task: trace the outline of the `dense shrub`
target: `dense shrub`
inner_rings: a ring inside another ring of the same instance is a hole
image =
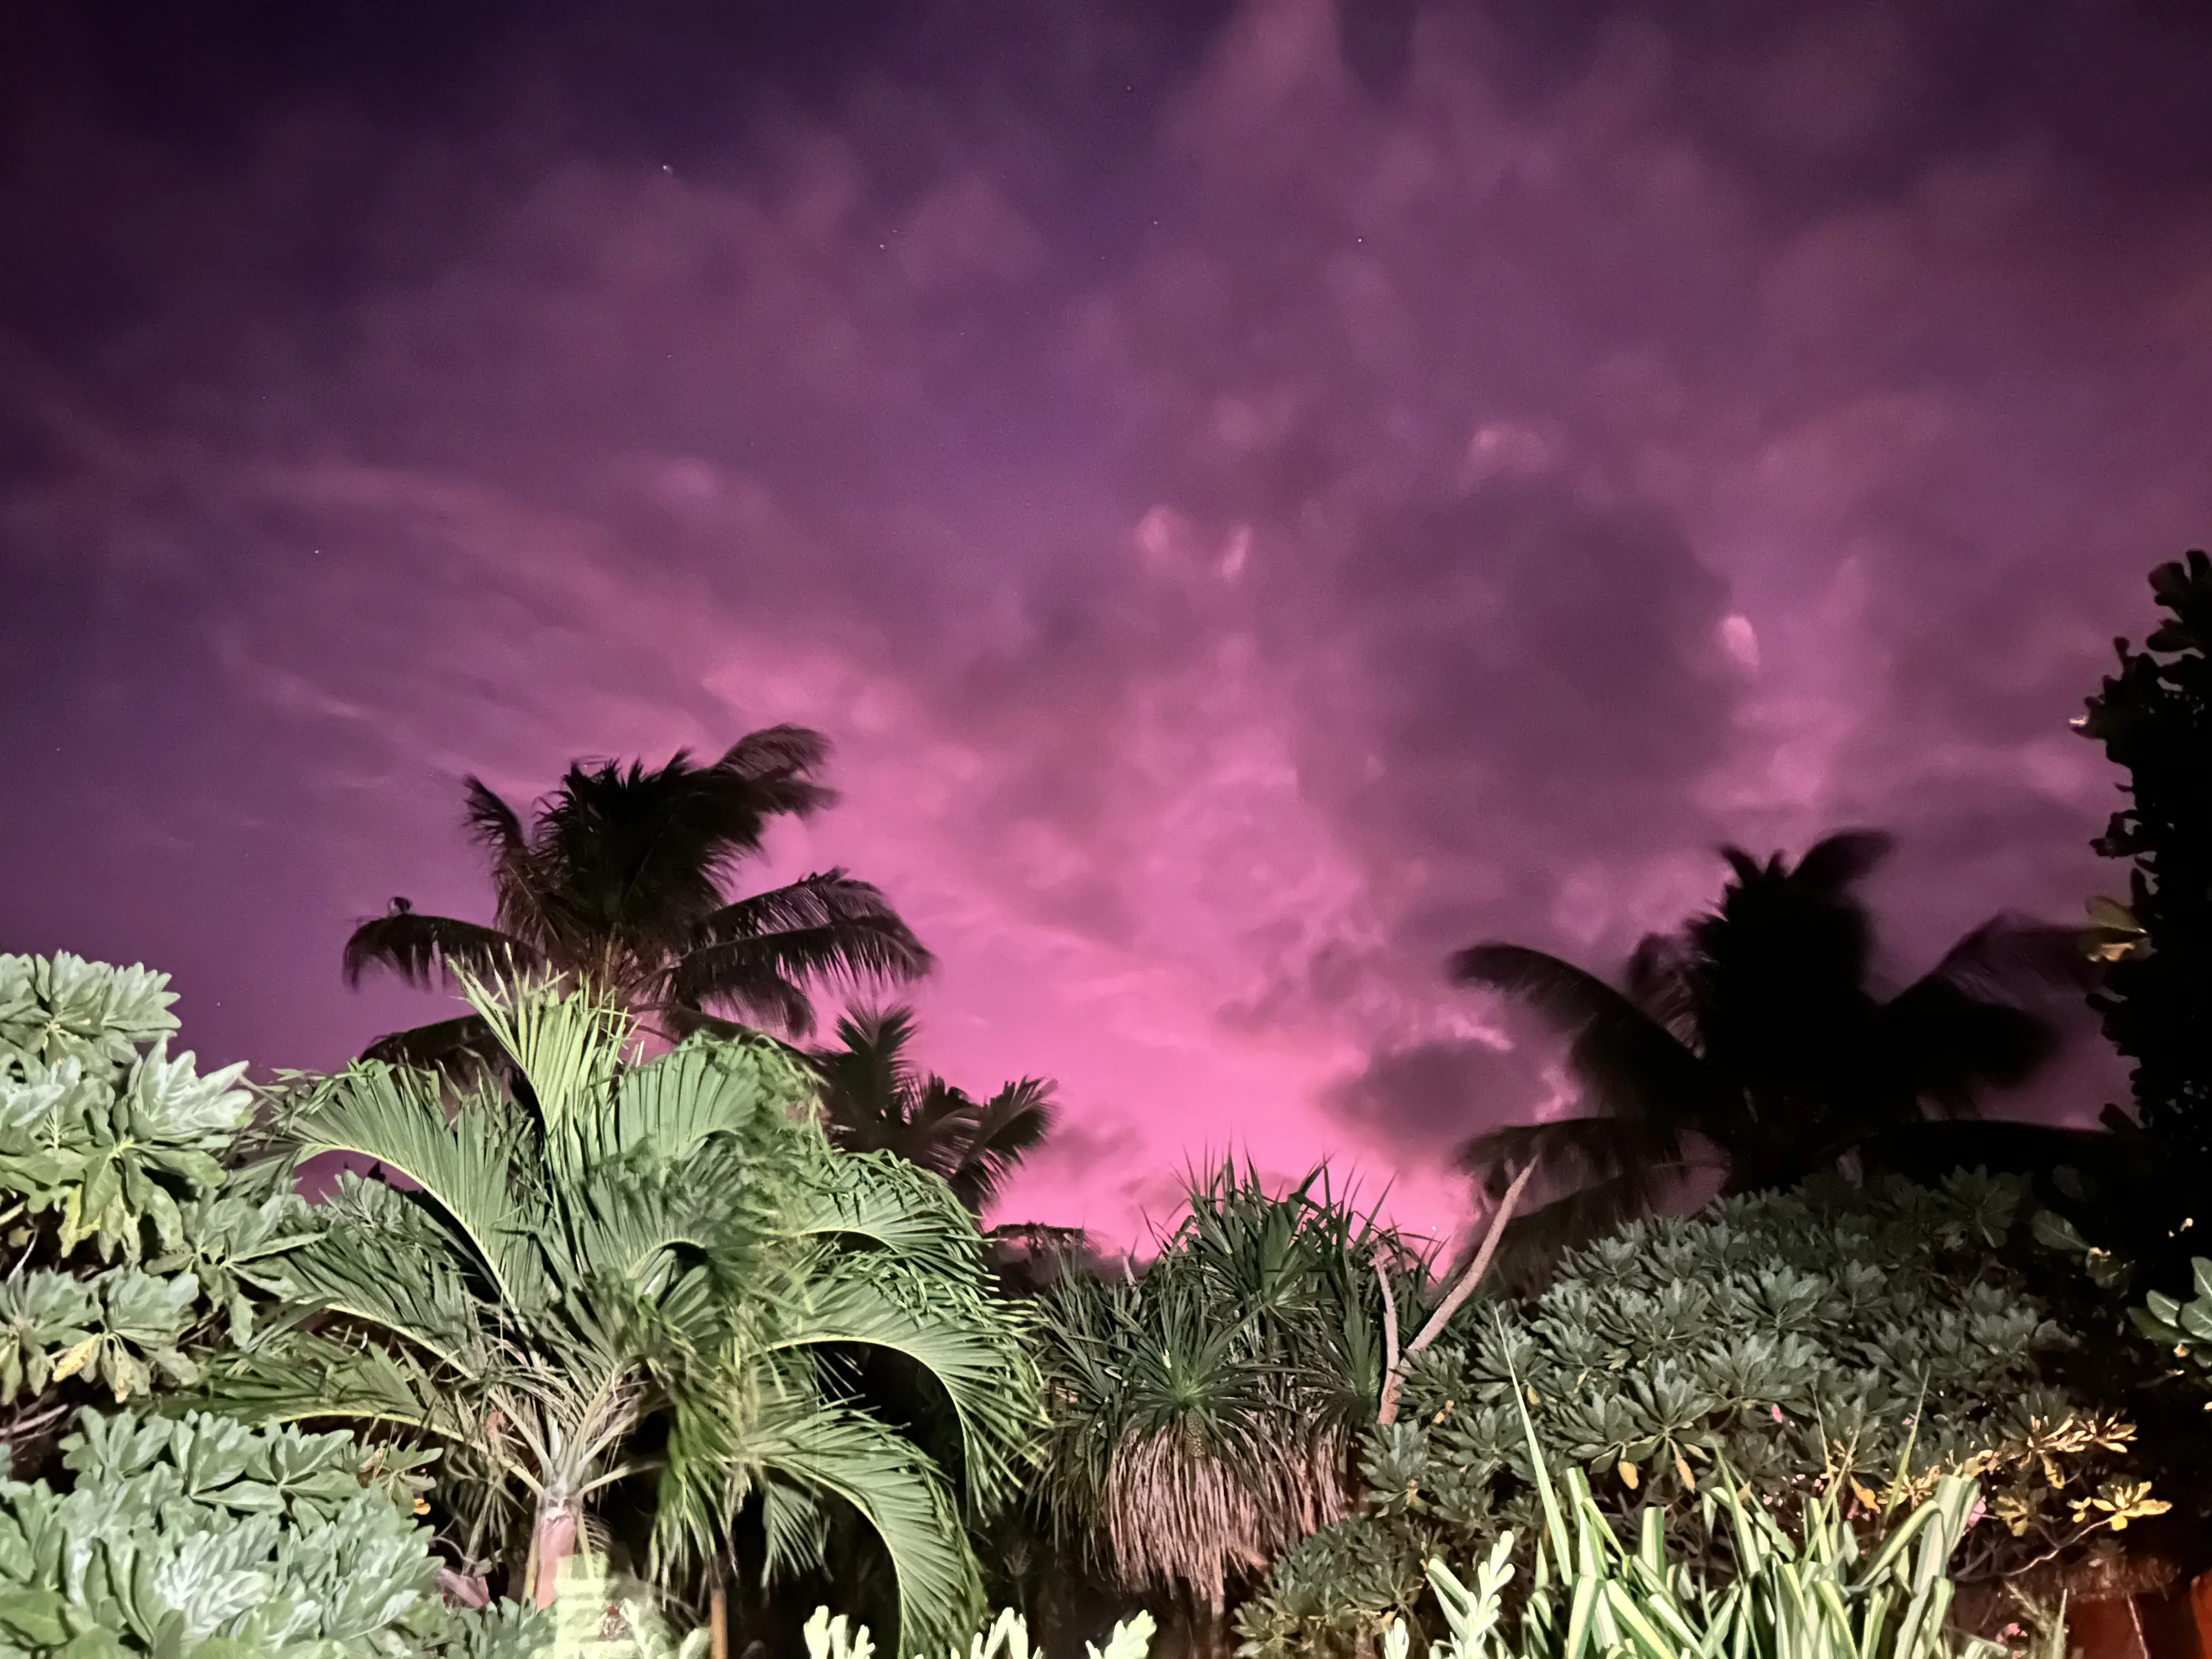
[[[437,1595],[429,1531],[416,1522],[413,1461],[358,1444],[349,1435],[254,1429],[201,1413],[174,1419],[86,1412],[63,1448],[64,1491],[44,1482],[0,1481],[0,1655],[10,1659],[158,1654],[167,1659],[238,1659],[263,1655],[294,1659],[421,1653],[445,1641],[451,1621]],[[519,1626],[507,1653],[526,1651]]]
[[[206,1347],[249,1335],[261,1303],[289,1291],[286,1259],[314,1232],[310,1209],[294,1194],[289,1161],[258,1156],[252,1097],[240,1085],[242,1065],[200,1076],[190,1052],[171,1058],[166,1046],[177,1028],[166,975],[89,963],[64,953],[48,958],[0,954],[0,1223],[10,1266],[0,1292],[0,1437],[14,1439],[103,1391],[115,1403],[197,1378]]]
[[[1960,1175],[1936,1192],[1897,1182],[1871,1194],[1833,1184],[1791,1194],[1726,1200],[1698,1218],[1638,1223],[1572,1256],[1547,1292],[1528,1304],[1476,1304],[1413,1370],[1400,1422],[1366,1432],[1360,1461],[1370,1493],[1362,1512],[1289,1550],[1239,1620],[1248,1644],[1267,1653],[1358,1644],[1426,1602],[1428,1558],[1467,1559],[1507,1528],[1529,1526],[1535,1498],[1513,1392],[1516,1376],[1546,1444],[1588,1471],[1601,1501],[1616,1511],[1645,1501],[1679,1513],[1696,1506],[1723,1461],[1758,1498],[1831,1494],[1847,1517],[1872,1520],[1897,1499],[1923,1498],[1944,1473],[1978,1478],[1996,1525],[1977,1527],[1960,1568],[1984,1576],[2164,1507],[2119,1471],[2130,1427],[2091,1410],[2049,1379],[2071,1340],[2012,1279],[1997,1253],[2017,1224],[2025,1190],[2010,1181]]]

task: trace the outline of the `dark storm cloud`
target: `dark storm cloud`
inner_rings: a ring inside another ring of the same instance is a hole
[[[1447,1220],[1456,1200],[1436,1152],[1486,1116],[1557,1104],[1542,1048],[1438,980],[1449,948],[1502,933],[1607,963],[1717,890],[1716,841],[1795,848],[1841,822],[1895,824],[1905,845],[1879,886],[1903,973],[2001,904],[2068,914],[2110,878],[2085,851],[2112,781],[2066,726],[2121,630],[2142,630],[2142,572],[2212,522],[2212,231],[2204,54],[2179,10],[1863,4],[960,3],[918,6],[273,8],[205,15],[20,9],[0,25],[0,641],[14,687],[0,717],[10,790],[1,942],[147,957],[180,972],[196,1042],[271,1063],[329,1062],[418,1005],[340,992],[332,959],[347,921],[398,893],[473,915],[483,902],[453,822],[461,773],[528,797],[573,756],[714,746],[750,723],[804,718],[836,735],[847,806],[776,848],[779,868],[844,860],[890,887],[946,963],[927,1005],[938,1057],[968,1082],[1054,1072],[1086,1125],[1041,1164],[1025,1206],[1126,1229],[1185,1158],[1240,1144],[1275,1169],[1346,1147],[1401,1164],[1405,1213]]]

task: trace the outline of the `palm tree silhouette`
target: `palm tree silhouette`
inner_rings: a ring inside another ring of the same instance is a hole
[[[465,780],[466,825],[489,860],[496,908],[494,926],[424,914],[397,897],[387,914],[357,926],[344,949],[347,982],[378,968],[424,988],[450,977],[454,967],[495,978],[551,973],[589,982],[671,1037],[704,1029],[733,1034],[739,1020],[804,1037],[814,1026],[810,987],[911,980],[928,971],[933,959],[876,888],[835,869],[731,902],[724,887],[738,864],[758,854],[767,825],[778,816],[809,817],[836,799],[817,779],[830,745],[817,732],[783,725],[750,733],[708,766],[680,750],[665,765],[574,763],[529,822],[474,775]],[[489,1031],[472,1015],[388,1035],[370,1048],[368,1057],[425,1065],[488,1052]]]
[[[1012,1169],[1045,1139],[1056,1114],[1051,1082],[1030,1077],[1008,1083],[988,1100],[977,1101],[934,1073],[923,1074],[907,1055],[916,1026],[911,1009],[896,1007],[846,1015],[837,1024],[838,1048],[817,1050],[810,1057],[824,1084],[821,1098],[826,1132],[840,1149],[853,1152],[887,1152],[941,1176],[969,1212],[978,1215],[993,1201]]]
[[[1735,847],[1722,850],[1732,872],[1717,907],[1671,934],[1646,937],[1633,954],[1619,988],[1554,955],[1497,941],[1475,945],[1452,958],[1454,979],[1521,997],[1571,1038],[1566,1064],[1581,1087],[1584,1115],[1489,1130],[1466,1142],[1460,1158],[1496,1193],[1532,1159],[1560,1197],[1514,1223],[1514,1248],[1522,1259],[1584,1239],[1653,1207],[1667,1189],[1694,1169],[1721,1170],[1731,1193],[1790,1184],[1933,1121],[1977,1116],[1991,1091],[2022,1085],[2051,1056],[2058,1038],[2052,1024],[2025,1003],[2036,986],[2081,985],[2089,968],[2077,931],[1999,915],[1960,939],[1929,973],[1887,999],[1869,984],[1873,926],[1855,888],[1893,848],[1888,835],[1859,829],[1828,836],[1792,866],[1778,853],[1763,863]]]

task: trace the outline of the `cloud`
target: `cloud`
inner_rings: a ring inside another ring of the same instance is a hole
[[[339,989],[334,955],[348,921],[404,890],[425,908],[485,908],[454,814],[462,772],[527,799],[578,753],[661,755],[784,718],[830,730],[846,805],[775,843],[769,875],[842,860],[888,886],[945,963],[923,996],[931,1059],[973,1087],[1030,1072],[1060,1077],[1071,1128],[1009,1202],[1133,1236],[1192,1158],[1238,1146],[1286,1174],[1328,1152],[1359,1164],[1419,1225],[1450,1225],[1462,1200],[1441,1154],[1466,1129],[1546,1100],[1547,1050],[1440,979],[1444,953],[1480,937],[1516,937],[1603,966],[1716,891],[1715,842],[1796,848],[1842,822],[1893,823],[1905,840],[1879,892],[1908,964],[2002,904],[2067,915],[2112,878],[2086,851],[2113,780],[2065,730],[2118,631],[2142,631],[2148,565],[2203,536],[2212,202],[2176,156],[2203,134],[2175,25],[2075,8],[1725,7],[1054,3],[898,8],[846,33],[669,9],[618,29],[489,9],[433,40],[398,22],[365,60],[318,18],[270,46],[59,18],[11,26],[0,235],[27,253],[0,274],[0,530],[9,550],[6,858],[39,877],[0,898],[7,939],[175,964],[203,1051],[326,1065],[422,1005]]]

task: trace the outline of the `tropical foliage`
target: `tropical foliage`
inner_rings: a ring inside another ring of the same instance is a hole
[[[1368,1432],[1359,1450],[1369,1498],[1362,1511],[1289,1551],[1239,1620],[1247,1639],[1267,1652],[1357,1647],[1422,1601],[1427,1559],[1480,1552],[1504,1528],[1534,1525],[1540,1506],[1519,1420],[1525,1406],[1549,1447],[1588,1472],[1608,1509],[1643,1501],[1687,1514],[1709,1496],[1719,1470],[1767,1503],[1820,1492],[1863,1522],[1927,1495],[1945,1474],[1979,1479],[1998,1525],[1978,1529],[1961,1571],[1985,1578],[2166,1507],[2125,1465],[2131,1429],[2053,1383],[2071,1342],[2004,1268],[1997,1252],[2018,1226],[2026,1191],[2020,1182],[1962,1175],[1940,1193],[1893,1182],[1871,1195],[1847,1188],[1723,1200],[1702,1217],[1635,1223],[1569,1258],[1543,1295],[1528,1304],[1480,1303],[1413,1369],[1401,1419]]]
[[[1041,1341],[1054,1420],[1045,1454],[1044,1501],[1069,1542],[1127,1589],[1178,1590],[1218,1616],[1235,1586],[1249,1582],[1290,1544],[1348,1513],[1351,1445],[1376,1413],[1385,1363],[1383,1301],[1418,1291],[1419,1261],[1397,1237],[1336,1202],[1318,1172],[1285,1195],[1270,1196],[1255,1172],[1224,1167],[1196,1188],[1188,1217],[1133,1283],[1072,1276],[1046,1297]],[[1407,1269],[1388,1292],[1376,1262]]]
[[[1525,1413],[1522,1413],[1528,1466],[1541,1507],[1527,1597],[1510,1627],[1502,1592],[1514,1577],[1515,1533],[1502,1533],[1468,1587],[1439,1559],[1425,1565],[1445,1634],[1429,1647],[1430,1659],[1698,1659],[1726,1653],[1739,1659],[1941,1659],[2007,1652],[1999,1644],[1955,1637],[1945,1626],[1955,1586],[1945,1571],[1979,1507],[1973,1481],[1944,1475],[1873,1551],[1866,1550],[1832,1489],[1804,1504],[1793,1530],[1726,1477],[1703,1497],[1692,1559],[1727,1559],[1724,1576],[1669,1559],[1666,1511],[1646,1504],[1629,1522],[1627,1545],[1577,1469],[1565,1470],[1564,1496],[1556,1489]],[[1406,1659],[1412,1645],[1407,1623],[1397,1620],[1384,1632],[1383,1659]]]
[[[0,1218],[11,1267],[0,1285],[0,1437],[20,1442],[99,1395],[118,1402],[195,1380],[210,1344],[249,1338],[268,1299],[289,1293],[289,1262],[316,1231],[307,1206],[292,1193],[292,1164],[260,1144],[241,1065],[200,1076],[190,1053],[170,1058],[166,1045],[178,1028],[167,976],[138,967],[118,969],[61,954],[50,958],[0,955]]]
[[[902,1008],[848,1014],[837,1023],[838,1048],[817,1050],[811,1060],[822,1079],[821,1102],[824,1127],[835,1145],[851,1152],[888,1152],[940,1176],[969,1212],[981,1216],[1022,1158],[1043,1141],[1055,1116],[1051,1083],[1030,1077],[1008,1083],[988,1100],[977,1101],[937,1074],[920,1073],[908,1054],[915,1033],[912,1011]]]
[[[708,1028],[733,1034],[714,1011],[801,1037],[813,1029],[812,987],[911,979],[928,970],[931,957],[876,888],[836,869],[732,901],[725,889],[738,866],[760,852],[765,830],[779,817],[808,817],[836,799],[818,780],[829,748],[818,732],[783,725],[748,734],[711,764],[697,765],[682,750],[661,768],[575,763],[530,821],[474,776],[465,781],[467,827],[490,861],[496,912],[493,926],[416,912],[404,897],[355,930],[343,952],[349,982],[378,968],[426,987],[448,978],[457,966],[483,978],[557,975],[587,980],[633,1014],[653,1021],[672,1036]],[[369,1057],[425,1063],[489,1053],[489,1036],[480,1018],[466,1016],[383,1037]]]
[[[1763,862],[1736,848],[1724,849],[1732,873],[1715,910],[1638,946],[1620,987],[1540,950],[1492,941],[1454,958],[1455,978],[1524,999],[1571,1037],[1566,1062],[1582,1089],[1583,1115],[1489,1131],[1469,1142],[1462,1158],[1498,1191],[1533,1159],[1559,1195],[1514,1224],[1522,1253],[1587,1241],[1620,1220],[1645,1213],[1696,1169],[1720,1170],[1732,1193],[1789,1186],[1867,1147],[1877,1136],[1926,1118],[1975,1115],[1992,1091],[2025,1083],[2052,1052],[2056,1033],[2027,998],[2039,987],[2079,985],[2087,969],[2078,932],[1999,915],[1960,939],[1929,973],[1891,997],[1872,985],[1873,927],[1856,886],[1890,852],[1889,836],[1863,830],[1827,836],[1793,865],[1778,854]]]
[[[2132,1080],[2138,1115],[2146,1127],[2200,1158],[2212,1154],[2212,558],[2194,551],[2154,571],[2150,586],[2167,617],[2137,651],[2118,642],[2119,665],[2075,725],[2128,774],[2128,804],[2113,815],[2097,850],[2130,863],[2130,900],[2106,925],[2122,920],[2136,932],[2119,951],[2095,1000],[2110,1039],[2134,1064]]]
[[[300,1152],[373,1160],[398,1182],[344,1176],[327,1206],[330,1230],[295,1259],[300,1321],[247,1344],[210,1379],[210,1394],[232,1410],[267,1418],[338,1419],[400,1428],[446,1447],[444,1495],[470,1525],[467,1546],[479,1559],[499,1555],[521,1515],[525,1592],[544,1605],[601,1498],[619,1489],[653,1517],[639,1548],[665,1580],[725,1559],[735,1517],[750,1512],[764,1529],[771,1575],[818,1561],[830,1507],[858,1512],[889,1553],[908,1640],[934,1640],[965,1622],[981,1603],[978,1569],[962,1523],[993,1512],[1012,1494],[1041,1413],[1036,1375],[1013,1314],[986,1292],[978,1233],[941,1182],[893,1158],[837,1154],[799,1114],[812,1080],[777,1044],[695,1037],[653,1060],[633,1060],[631,1020],[597,994],[532,984],[500,994],[468,981],[469,992],[505,1063],[453,1098],[436,1075],[367,1060],[312,1087],[291,1123]],[[859,1355],[887,1354],[915,1373],[954,1425],[943,1462],[867,1406]]]
[[[262,1654],[301,1659],[414,1656],[443,1641],[449,1620],[434,1587],[439,1565],[416,1520],[416,1460],[362,1447],[347,1435],[255,1429],[198,1413],[176,1419],[86,1412],[62,1448],[68,1491],[0,1479],[0,1656],[14,1659],[89,1659],[89,1656],[162,1655],[167,1659],[233,1659]]]

